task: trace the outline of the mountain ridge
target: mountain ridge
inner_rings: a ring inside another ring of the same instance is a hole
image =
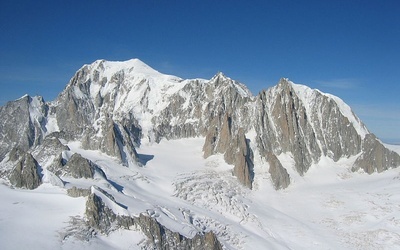
[[[257,190],[260,185],[270,185],[277,190],[289,187],[292,181],[306,176],[308,171],[323,161],[335,163],[346,161],[348,171],[372,173],[383,171],[400,166],[400,156],[380,142],[340,98],[292,82],[286,78],[281,78],[277,85],[254,95],[242,84],[219,72],[209,80],[201,79],[185,79],[160,73],[136,58],[125,62],[111,62],[99,60],[81,67],[54,101],[46,102],[40,97],[25,96],[0,107],[1,120],[0,125],[0,175],[9,185],[21,187],[22,183],[32,183],[29,173],[39,173],[34,176],[35,185],[26,185],[21,188],[31,189],[41,184],[39,177],[45,183],[62,187],[80,188],[78,179],[93,179],[93,183],[99,185],[118,200],[124,194],[124,178],[131,178],[128,174],[114,176],[111,166],[121,164],[127,169],[120,172],[145,170],[147,165],[155,156],[138,153],[143,145],[190,138],[196,138],[203,141],[202,157],[208,160],[220,155],[231,168],[229,171],[235,180],[228,179],[230,184],[236,182],[243,187],[237,189]],[[95,197],[96,192],[85,187],[82,191],[73,191],[84,194],[92,193],[91,198],[106,219],[108,227],[115,228],[111,222],[126,225],[133,223],[149,223],[159,230],[160,226],[153,221],[133,220],[110,213],[103,203]],[[100,164],[87,157],[88,152],[97,152],[116,161]],[[198,230],[200,243],[206,241],[201,235],[206,231]],[[129,206],[124,205],[119,208],[128,214]],[[99,225],[100,221],[91,221],[91,225]],[[102,232],[108,232],[109,228],[101,228]],[[185,187],[186,183],[182,181],[181,186]],[[24,175],[24,169],[30,170]],[[247,211],[240,205],[241,211]],[[97,214],[90,215],[97,219]]]
[[[312,138],[321,126],[324,118],[321,114],[321,110],[311,109],[317,103],[316,99],[324,99],[335,104],[335,111],[339,112],[351,123],[345,126],[353,126],[362,141],[370,133],[363,123],[341,99],[335,96],[311,89],[304,85],[295,84],[286,78],[282,78],[277,85],[261,92],[255,97],[245,85],[235,81],[219,72],[209,80],[199,79],[182,79],[175,76],[162,74],[138,59],[132,59],[127,61],[113,61],[99,60],[82,66],[60,94],[54,101],[46,103],[41,99],[42,104],[36,104],[36,108],[30,106],[29,113],[34,116],[39,116],[38,123],[42,129],[47,130],[43,125],[47,118],[46,112],[41,113],[37,109],[50,107],[50,112],[57,120],[56,126],[50,126],[49,131],[55,130],[66,131],[69,135],[84,133],[83,127],[93,127],[86,140],[91,136],[102,138],[115,137],[116,132],[121,133],[127,143],[126,147],[121,146],[121,142],[112,142],[102,139],[97,147],[91,149],[97,149],[106,147],[113,148],[113,152],[103,150],[122,159],[122,155],[135,155],[134,147],[139,145],[141,140],[158,141],[164,137],[168,139],[199,135],[206,136],[206,130],[211,120],[223,114],[230,116],[235,112],[230,107],[239,107],[251,112],[251,116],[258,116],[256,109],[267,110],[264,104],[257,103],[264,91],[268,96],[265,100],[269,109],[270,113],[277,112],[277,106],[270,102],[283,97],[279,93],[287,92],[286,102],[290,101],[294,94],[299,109],[303,109],[303,117],[317,115],[314,119],[318,122],[308,122],[306,118],[303,126],[309,126]],[[321,150],[323,155],[330,155],[336,160],[341,157],[341,153],[335,153],[326,147],[332,144],[325,136],[320,135],[319,139],[315,140],[315,145],[307,145],[308,152],[314,147],[318,155],[312,159],[306,159],[306,165],[316,162]],[[128,131],[112,124],[115,116],[117,120],[128,114],[130,118],[122,122],[132,127]],[[244,134],[252,128],[241,124],[247,121],[242,114],[236,114],[235,121],[239,120],[236,130],[243,126]],[[270,124],[271,128],[266,129],[276,131],[276,122],[281,123],[278,127],[292,127],[291,121],[281,119]],[[166,127],[170,130],[179,130],[187,135],[180,135],[170,131],[164,131]],[[294,109],[279,110],[281,114],[290,114]],[[135,157],[125,160],[126,165],[129,161],[138,162]],[[71,118],[73,127],[63,121]],[[298,167],[301,174],[309,167]],[[218,118],[217,130],[222,124],[222,119]],[[361,143],[356,143],[357,151],[361,148]],[[300,119],[296,113],[291,119]],[[223,98],[230,99],[231,95],[236,99],[227,101]],[[211,117],[204,117],[206,113],[211,113]],[[175,102],[175,107],[171,107],[171,102]],[[104,129],[108,131],[108,135],[104,135]],[[206,109],[203,106],[214,104]],[[237,98],[242,99],[236,104]],[[251,107],[255,102],[257,107]],[[153,124],[157,119],[159,124]],[[232,155],[235,149],[230,149]],[[36,118],[31,116],[32,122]],[[297,133],[304,132],[297,129]],[[219,152],[226,151],[219,148]],[[202,108],[197,104],[202,103]],[[42,136],[47,132],[42,131]],[[344,145],[346,149],[350,145]],[[239,94],[236,98],[234,93]],[[275,111],[270,108],[274,106]],[[293,131],[290,136],[294,136]],[[275,154],[281,150],[276,150]]]

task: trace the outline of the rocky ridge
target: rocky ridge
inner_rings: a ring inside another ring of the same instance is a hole
[[[361,169],[369,174],[400,166],[400,156],[387,148],[369,131],[345,103],[338,98],[282,78],[277,85],[254,96],[245,86],[218,72],[211,80],[198,79],[186,80],[173,76],[161,74],[137,59],[124,62],[111,62],[100,60],[79,69],[54,102],[46,102],[40,97],[25,96],[0,108],[1,117],[0,126],[0,174],[16,187],[35,189],[44,181],[64,187],[64,178],[93,178],[96,172],[110,187],[117,188],[117,183],[110,182],[99,165],[70,150],[66,143],[79,140],[83,149],[100,151],[130,168],[142,167],[143,163],[135,150],[144,142],[156,143],[165,140],[195,137],[204,137],[203,153],[205,158],[215,154],[222,154],[226,162],[233,165],[232,173],[240,183],[251,189],[255,178],[255,156],[267,160],[271,182],[275,189],[282,189],[291,185],[287,168],[293,167],[281,163],[278,156],[283,153],[291,155],[297,172],[301,176],[306,174],[310,167],[324,157],[337,161],[342,158],[356,157],[352,170],[357,172]],[[127,223],[148,225],[141,228],[157,249],[166,249],[179,246],[183,248],[191,246],[208,244],[212,250],[221,248],[215,235],[201,234],[190,240],[167,229],[155,219],[140,216]],[[86,214],[88,225],[106,233],[121,217],[111,213],[101,199],[92,193],[88,199],[87,208],[92,208]],[[79,188],[69,191],[71,196],[88,195],[88,190]],[[160,245],[165,234],[174,241]],[[98,219],[106,213],[106,220]]]
[[[102,233],[106,234],[113,230],[120,228],[128,229],[132,227],[143,232],[148,238],[145,248],[152,249],[181,249],[206,250],[210,249],[221,250],[222,247],[215,234],[211,231],[197,233],[193,238],[188,238],[178,233],[172,231],[161,224],[154,218],[142,212],[139,216],[129,216],[116,214],[115,212],[106,205],[102,198],[92,191],[87,200],[85,213],[88,225]],[[116,203],[114,197],[98,187],[94,187],[92,188],[102,193],[113,202]]]
[[[5,118],[0,125],[4,132],[1,136],[0,159],[4,159],[7,153],[15,147],[27,151],[40,145],[47,135],[57,131],[59,139],[81,141],[83,148],[102,151],[108,155],[116,157],[126,166],[140,164],[135,148],[144,140],[158,142],[163,139],[175,139],[202,136],[206,137],[204,148],[204,157],[221,152],[227,162],[234,165],[234,173],[241,183],[251,188],[253,178],[253,151],[255,150],[266,159],[270,156],[290,152],[294,159],[297,172],[301,175],[305,174],[311,165],[318,162],[323,155],[336,161],[341,158],[362,154],[352,170],[362,169],[369,173],[399,166],[399,162],[397,153],[382,149],[371,151],[370,147],[378,148],[379,141],[372,143],[368,131],[359,119],[352,113],[351,109],[338,98],[304,86],[295,84],[284,78],[274,87],[263,91],[255,96],[243,85],[219,73],[209,81],[201,79],[185,80],[172,76],[161,74],[137,59],[124,62],[111,62],[100,60],[81,68],[54,102],[47,103],[40,97],[31,97],[27,96],[1,107],[1,112]],[[252,130],[256,131],[256,150],[249,147],[250,139],[245,136]],[[377,164],[378,158],[386,158],[385,162]]]

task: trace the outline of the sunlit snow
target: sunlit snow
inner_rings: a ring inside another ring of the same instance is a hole
[[[285,190],[275,191],[269,179],[268,166],[260,157],[255,156],[257,176],[254,183],[254,191],[240,185],[231,172],[232,166],[226,164],[220,154],[204,159],[202,155],[203,137],[168,141],[162,140],[160,144],[150,143],[142,145],[138,152],[144,166],[132,166],[128,168],[119,164],[117,160],[96,151],[82,150],[79,143],[67,143],[72,151],[80,153],[100,166],[108,179],[97,176],[94,180],[66,178],[65,189],[75,186],[88,188],[95,185],[113,195],[117,203],[110,200],[95,188],[91,188],[116,214],[136,216],[143,212],[154,217],[163,225],[188,237],[192,237],[196,232],[213,230],[227,249],[396,249],[400,247],[400,169],[394,169],[378,174],[351,173],[350,168],[355,158],[343,159],[336,162],[324,157],[318,164],[313,165],[303,178],[296,174],[289,155],[280,154],[279,158],[292,175],[292,184]],[[113,231],[109,236],[100,235],[87,239],[79,238],[79,224],[73,223],[74,219],[83,218],[86,198],[70,198],[64,189],[47,183],[32,191],[8,188],[4,182],[0,187],[0,235],[1,249],[141,249],[145,236],[134,229]]]

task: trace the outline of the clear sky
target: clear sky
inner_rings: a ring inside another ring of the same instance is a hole
[[[80,67],[97,59],[120,60],[138,58],[161,72],[175,75],[185,78],[210,78],[219,71],[247,85],[254,94],[277,83],[281,77],[287,77],[291,80],[339,96],[350,105],[371,131],[386,142],[400,143],[400,0],[367,0],[293,1],[285,0],[275,1],[157,0],[125,1],[121,0],[111,1],[92,0],[78,1],[67,0],[39,1],[0,0],[0,106],[25,94],[42,96],[48,101],[53,100]]]

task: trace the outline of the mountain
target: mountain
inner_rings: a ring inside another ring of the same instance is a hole
[[[390,170],[400,166],[399,153],[380,142],[341,99],[282,78],[277,85],[254,96],[245,86],[220,72],[211,79],[185,79],[160,73],[138,59],[123,62],[96,61],[79,69],[64,89],[54,101],[46,102],[40,97],[25,96],[0,107],[0,162],[0,177],[7,186],[29,189],[50,189],[65,190],[70,197],[85,197],[84,214],[72,222],[73,232],[64,236],[66,241],[73,236],[91,242],[91,232],[101,235],[112,235],[116,230],[133,228],[142,234],[138,247],[164,249],[182,248],[201,249],[240,248],[244,240],[238,236],[240,230],[254,225],[257,229],[251,238],[260,237],[268,231],[261,221],[257,223],[257,213],[250,213],[248,203],[259,201],[248,198],[269,186],[280,192],[305,179],[323,166],[335,166],[355,177]],[[255,242],[281,248],[290,248],[291,244],[270,234],[268,240]],[[173,148],[162,148],[170,143]],[[238,225],[227,228],[231,222]]]

